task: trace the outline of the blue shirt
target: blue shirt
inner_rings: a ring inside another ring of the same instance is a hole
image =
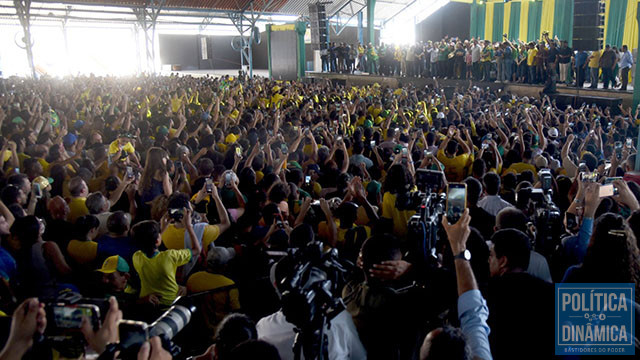
[[[15,259],[4,249],[0,247],[0,276],[8,281],[15,278],[17,274],[17,265]]]
[[[576,65],[577,67],[581,67],[585,64],[588,57],[588,56],[587,52],[583,51],[578,51],[575,57],[576,61]]]
[[[588,245],[593,231],[593,227],[594,219],[589,217],[584,217],[578,234],[574,236],[568,237],[563,241],[564,252],[571,260],[574,265],[582,262],[587,250]]]
[[[619,64],[620,69],[629,68],[634,64],[633,58],[631,52],[627,51],[623,53],[620,61]]]
[[[488,337],[490,332],[490,329],[487,323],[489,312],[486,302],[479,290],[476,289],[467,291],[458,297],[458,314],[461,325],[461,329],[466,338],[467,344],[471,350],[471,354],[473,358],[478,358],[488,360],[492,359]]]

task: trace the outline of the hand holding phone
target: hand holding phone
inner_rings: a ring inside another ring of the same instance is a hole
[[[448,220],[452,224],[457,222],[460,218],[466,207],[467,188],[465,183],[449,183],[447,191],[446,212],[446,216]]]

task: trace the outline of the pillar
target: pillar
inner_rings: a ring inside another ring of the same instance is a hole
[[[368,42],[373,43],[371,44],[375,45],[375,33],[374,22],[375,6],[376,0],[367,0],[367,22],[368,38]]]
[[[358,41],[360,44],[364,44],[363,33],[363,12],[361,11],[357,13],[358,25]]]

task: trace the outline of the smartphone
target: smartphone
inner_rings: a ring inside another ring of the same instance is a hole
[[[138,347],[149,339],[149,327],[147,323],[141,321],[121,320],[118,325],[119,339],[119,344],[122,350],[126,351],[126,350],[138,348]]]
[[[628,148],[632,148],[633,144],[633,140],[631,138],[627,138],[626,141],[626,147]]]
[[[305,185],[309,186],[307,185],[309,185],[311,180],[311,176],[307,176],[309,175],[305,176]]]
[[[135,175],[131,166],[127,166],[126,169],[126,177],[129,179],[131,179],[135,177]]]
[[[585,182],[596,182],[598,178],[598,174],[594,172],[583,172],[582,175],[582,181]]]
[[[568,230],[572,230],[576,228],[578,225],[576,217],[576,214],[568,213],[569,212],[565,213],[566,217],[566,227]]]
[[[489,145],[490,144],[484,143],[483,142],[481,146],[483,150],[484,150],[488,149]]]
[[[232,174],[230,173],[226,173],[225,175],[224,186],[227,187],[231,187]]]
[[[605,197],[614,196],[618,194],[617,190],[613,184],[607,184],[605,185],[601,185],[599,189],[599,196],[601,197]]]
[[[84,304],[75,304],[71,305],[65,304],[55,304],[51,306],[51,314],[54,326],[63,332],[66,330],[78,330],[81,328],[82,322],[85,317],[89,319],[92,325],[93,329],[99,329],[100,323],[100,311],[98,305]]]
[[[288,148],[286,144],[284,143],[282,143],[281,146],[281,151],[283,154],[287,154],[288,152]]]
[[[460,218],[466,207],[466,203],[467,189],[465,183],[449,183],[447,190],[446,213],[447,218],[450,223],[456,223]]]
[[[373,140],[371,141],[370,142],[370,147],[373,148],[376,146],[376,142]]]
[[[402,155],[405,156],[406,156],[408,152],[407,148],[404,148],[403,146],[402,151]]]
[[[175,161],[175,171],[177,172],[183,170],[183,165],[182,161]]]
[[[42,191],[39,183],[34,183],[34,192],[36,199],[40,199],[42,196]]]
[[[211,178],[207,178],[205,184],[205,189],[207,193],[212,193],[213,189],[213,183]]]
[[[604,185],[613,183],[614,181],[619,180],[623,180],[623,178],[621,177],[606,177],[604,181]]]
[[[240,156],[242,155],[242,151],[240,147],[236,147],[236,153],[239,157]]]

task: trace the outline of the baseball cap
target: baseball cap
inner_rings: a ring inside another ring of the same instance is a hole
[[[63,137],[63,143],[65,147],[67,147],[73,145],[77,140],[77,135],[76,135],[72,133],[69,133]]]
[[[231,144],[236,142],[237,138],[238,137],[234,134],[230,134],[226,136],[225,141],[227,144]]]
[[[117,255],[106,258],[101,268],[96,270],[102,273],[107,274],[112,273],[116,271],[123,272],[129,272],[130,270],[128,263],[121,257]]]
[[[535,159],[535,164],[536,168],[540,169],[545,168],[548,166],[548,161],[544,156],[538,155]]]
[[[37,176],[39,177],[34,178],[33,183],[38,183],[42,189],[47,188],[54,181],[52,178],[48,178],[41,176]]]
[[[232,259],[235,257],[236,253],[234,249],[230,248],[211,246],[208,251],[207,256],[207,266],[213,268],[225,265]]]

